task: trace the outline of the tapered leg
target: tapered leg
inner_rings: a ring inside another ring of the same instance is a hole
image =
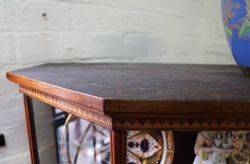
[[[114,130],[112,131],[111,132],[111,164],[126,164],[127,140],[127,132],[125,131]]]
[[[26,120],[26,124],[28,133],[29,141],[30,152],[31,160],[32,164],[39,164],[39,159],[37,145],[35,129],[33,114],[33,112],[32,99],[29,97],[25,95],[23,97],[24,105]]]

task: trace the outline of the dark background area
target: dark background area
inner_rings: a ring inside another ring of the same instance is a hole
[[[194,151],[194,147],[197,135],[197,132],[193,132],[193,131],[191,132],[174,132],[175,147],[174,164],[192,164],[195,157]]]

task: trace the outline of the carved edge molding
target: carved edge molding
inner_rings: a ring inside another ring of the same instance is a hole
[[[247,115],[236,116],[238,115],[223,116],[203,116],[199,115],[193,116],[182,115],[172,116],[116,116],[110,117],[104,114],[101,114],[92,110],[90,110],[86,107],[74,104],[54,96],[41,91],[22,86],[20,86],[20,91],[29,96],[37,99],[43,102],[51,105],[79,117],[96,124],[109,129],[134,130],[189,130],[220,130],[224,129],[237,130],[250,130],[250,116],[246,114]]]
[[[150,118],[146,117],[142,118],[138,117],[113,118],[113,128],[118,129],[139,130],[151,130],[155,129],[168,130],[220,130],[224,129],[239,130],[250,130],[250,117],[248,116],[233,116],[233,115],[230,117],[201,117],[203,118],[195,117],[180,116],[170,117],[152,117]]]
[[[37,90],[32,89],[27,87],[21,86],[19,88],[20,92],[24,93],[33,98],[35,98],[54,107],[58,108],[64,111],[72,114],[79,117],[96,124],[106,128],[111,129],[112,127],[112,119],[109,117],[103,114],[101,114],[97,112],[90,111],[87,107],[79,106],[64,100],[52,95],[47,94],[44,92]]]

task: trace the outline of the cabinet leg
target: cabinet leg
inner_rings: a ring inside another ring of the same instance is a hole
[[[111,132],[111,164],[126,164],[127,146],[127,132],[125,131],[114,130],[112,131]]]
[[[29,144],[31,160],[32,164],[39,164],[39,160],[38,153],[36,137],[35,127],[33,113],[32,99],[29,97],[25,95],[23,97],[26,120],[26,123],[27,129],[29,140]]]

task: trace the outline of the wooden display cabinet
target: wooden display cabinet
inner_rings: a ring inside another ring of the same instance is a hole
[[[125,164],[127,153],[127,131],[175,131],[177,135],[181,133],[195,135],[189,131],[212,130],[250,130],[250,79],[244,76],[237,66],[201,65],[141,64],[84,64],[66,63],[64,64],[49,64],[23,69],[16,71],[7,72],[7,78],[11,81],[19,84],[19,90],[23,95],[29,139],[32,164],[42,163],[39,151],[38,134],[45,134],[48,130],[53,131],[51,124],[45,129],[37,127],[36,118],[33,112],[44,111],[53,111],[57,108],[62,110],[63,115],[71,114],[77,117],[88,121],[94,125],[108,129],[110,133],[110,159],[112,164]],[[168,163],[172,163],[174,153],[168,155]],[[176,146],[175,154],[174,158],[178,158],[178,150],[180,146]],[[66,119],[57,122],[57,125],[62,125]],[[35,100],[37,104],[42,103],[33,110]],[[174,150],[174,145],[169,144],[169,149]],[[186,140],[189,136],[184,136],[183,141]],[[51,108],[51,110],[41,109],[43,108]],[[50,139],[52,137],[46,134]]]

